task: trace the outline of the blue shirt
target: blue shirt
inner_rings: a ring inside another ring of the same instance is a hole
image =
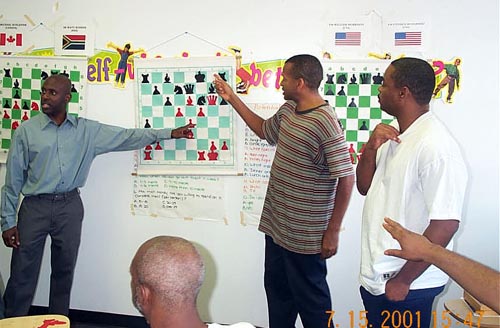
[[[40,114],[23,123],[14,133],[6,165],[7,169],[5,183],[1,191],[1,230],[4,231],[16,226],[16,216],[20,193],[26,196],[48,193],[58,193],[67,192],[84,185],[88,175],[92,161],[98,155],[114,151],[124,151],[138,149],[158,141],[171,138],[171,129],[130,129],[102,124],[96,121],[70,116],[58,127],[46,114]]]

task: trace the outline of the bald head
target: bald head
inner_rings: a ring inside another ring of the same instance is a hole
[[[150,289],[161,302],[163,306],[170,308],[175,308],[181,306],[195,306],[197,296],[204,279],[204,265],[201,257],[193,245],[188,241],[182,238],[167,236],[158,236],[147,241],[140,246],[132,262],[130,270],[132,275],[132,285],[144,286]]]
[[[55,74],[50,76],[45,80],[44,85],[48,81],[52,81],[56,84],[60,86],[61,86],[61,91],[65,94],[71,94],[72,84],[71,80],[65,75],[63,74]]]

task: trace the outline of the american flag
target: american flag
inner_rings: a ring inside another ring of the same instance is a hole
[[[338,46],[360,46],[361,42],[361,32],[336,32],[335,35],[335,45]]]
[[[422,36],[420,31],[418,32],[396,32],[394,37],[395,41],[395,46],[417,45],[421,45],[422,43]]]

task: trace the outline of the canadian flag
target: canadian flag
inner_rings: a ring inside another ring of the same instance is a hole
[[[5,46],[9,45],[22,46],[22,35],[21,33],[17,33],[14,37],[14,35],[8,35],[5,33],[0,33],[0,46]]]

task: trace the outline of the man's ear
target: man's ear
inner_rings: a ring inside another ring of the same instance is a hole
[[[140,295],[140,300],[141,298],[143,308],[149,308],[151,305],[152,299],[151,295],[152,296],[151,290],[146,286],[142,284],[137,287],[139,289],[138,292]]]

